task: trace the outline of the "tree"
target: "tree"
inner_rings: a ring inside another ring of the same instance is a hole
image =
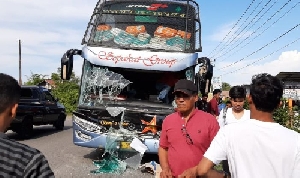
[[[57,98],[59,98],[59,102],[60,102],[65,106],[67,113],[72,113],[76,108],[79,95],[79,86],[78,84],[71,81],[65,81],[61,83],[58,83],[54,89],[52,90],[52,94]]]
[[[224,82],[222,84],[222,91],[229,91],[231,87],[232,86],[228,83]]]
[[[25,82],[25,85],[37,85],[42,82],[44,81],[47,76],[48,75],[38,74],[34,74],[32,71],[30,76],[26,76],[27,78],[27,82]]]

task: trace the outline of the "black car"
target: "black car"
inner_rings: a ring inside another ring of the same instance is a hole
[[[50,124],[54,126],[58,130],[64,130],[64,123],[66,119],[66,113],[65,108],[62,104],[58,102],[58,99],[54,98],[52,94],[46,89],[42,87],[38,86],[21,86],[21,96],[18,108],[16,117],[11,124],[9,129],[17,133],[24,138],[29,138],[33,133],[33,125],[46,125]]]

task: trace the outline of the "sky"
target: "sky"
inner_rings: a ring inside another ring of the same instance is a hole
[[[250,84],[252,75],[260,73],[268,73],[275,75],[281,72],[299,72],[300,68],[300,39],[300,27],[299,23],[300,9],[300,4],[295,0],[233,0],[229,1],[219,0],[197,0],[200,7],[201,31],[203,52],[199,53],[200,57],[208,57],[214,61],[214,76],[221,77],[222,81],[234,85]],[[0,72],[9,74],[18,79],[18,39],[22,40],[22,78],[23,82],[27,80],[31,73],[50,75],[60,67],[60,60],[63,54],[69,49],[80,49],[82,39],[91,15],[98,0],[42,0],[1,0],[0,11]],[[76,56],[74,63],[74,70],[76,75],[80,75],[83,59]],[[245,14],[247,7],[249,7]]]

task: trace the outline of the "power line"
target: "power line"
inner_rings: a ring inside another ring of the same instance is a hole
[[[293,27],[278,37],[265,45],[257,50],[249,54],[245,57],[226,66],[221,68],[219,68],[219,70],[232,66],[242,61],[248,57],[249,57],[265,48],[266,47],[273,43],[284,36],[289,33],[295,29],[299,26],[300,26],[300,24],[297,24],[297,25]]]
[[[220,54],[216,57],[214,58],[216,59],[220,58],[220,57],[225,55],[228,54],[228,51],[232,51],[234,49],[239,45],[248,39],[249,39],[250,36],[255,33],[255,31],[252,32],[251,35],[249,35],[244,39],[241,38],[244,37],[244,36],[257,22],[265,16],[267,12],[269,12],[272,7],[279,1],[277,0],[261,15],[251,26],[250,26],[245,30],[244,31],[240,36],[241,37],[237,39],[231,46],[232,46],[237,43],[238,43],[237,45],[230,49],[226,50],[221,54]],[[239,43],[237,42],[242,41]],[[224,61],[223,59],[222,61]]]
[[[230,38],[226,40],[225,45],[227,44],[229,40],[233,37],[233,35],[237,33],[237,31],[239,31],[242,26],[247,22],[251,15],[255,12],[258,7],[263,1],[264,0],[262,0],[256,5],[258,6],[254,7],[252,11],[248,16],[237,29],[238,30],[234,30],[234,34],[233,34],[229,37]],[[208,58],[212,58],[215,54],[215,52],[214,55],[211,55],[213,56]],[[223,44],[222,48],[224,46]],[[221,42],[223,42],[222,40]]]
[[[245,66],[233,71],[220,75],[221,76],[223,76],[229,74],[234,73],[241,70],[254,64],[272,55],[277,52],[278,52],[287,47],[290,46],[290,45],[295,43],[300,40],[300,38],[297,39],[290,43],[284,46],[269,54],[251,63],[250,63]]]
[[[236,34],[239,29],[247,22],[250,17],[255,11],[258,7],[263,1],[264,0],[261,0],[248,16],[237,29],[238,30],[234,30],[235,27],[235,25],[230,31],[230,33],[233,29],[234,31],[234,34],[232,34],[229,38],[229,39],[226,40],[225,45],[226,45],[229,40],[233,37],[233,35]],[[219,44],[215,49],[214,51],[216,51],[216,48],[221,45],[221,43],[227,38],[225,37]],[[208,58],[213,58],[211,57],[215,56],[216,52],[212,54],[215,54]],[[210,56],[209,54],[208,56]]]
[[[268,5],[272,0],[269,0],[263,7],[251,20],[239,33],[235,35],[236,36],[232,39],[231,40],[228,44],[224,44],[226,45],[222,48],[221,49],[218,53],[215,53],[217,54],[211,57],[212,58],[216,58],[214,57],[219,53],[223,51],[233,42],[234,42],[235,39],[240,36],[241,33],[253,22],[256,18]],[[256,21],[252,24],[256,24],[258,22]]]
[[[250,41],[246,44],[244,45],[222,60],[218,62],[221,62],[227,59],[238,52],[253,41],[258,37],[261,35],[267,30],[275,24],[282,18],[286,15],[300,3],[300,2],[297,2],[296,4],[287,11],[275,21],[269,26],[259,34],[257,35]],[[260,29],[266,25],[266,23],[267,23],[278,13],[286,6],[292,1],[290,0],[287,2],[278,10],[271,16],[259,27],[255,30],[242,41],[232,48],[227,51],[232,51],[237,47],[241,45],[241,44],[247,40]],[[227,54],[229,53],[223,53],[223,55]]]
[[[218,47],[216,47],[207,55],[209,56],[218,48],[227,37],[233,30],[243,17],[247,12],[252,5],[255,1],[256,0],[252,0],[252,1],[247,8],[243,13],[238,20],[226,35],[222,40],[217,46]]]

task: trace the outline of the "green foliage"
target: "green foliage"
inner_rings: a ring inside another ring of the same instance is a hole
[[[76,108],[79,95],[79,86],[78,84],[71,81],[65,81],[61,83],[58,83],[54,89],[52,90],[52,94],[57,98],[59,98],[59,102],[60,102],[65,106],[67,113],[72,113]]]
[[[249,107],[249,103],[247,99],[246,99],[244,103],[244,107],[243,105],[244,109],[245,109],[249,110],[250,108]]]
[[[225,98],[223,101],[224,104],[228,103],[226,102],[231,100],[229,99],[231,98]]]
[[[295,107],[290,110],[287,104],[287,101],[283,99],[282,102],[283,104],[276,109],[273,115],[275,121],[280,124],[288,128],[296,131],[300,133],[300,123],[299,112],[297,107]],[[296,114],[298,111],[298,117]]]
[[[214,166],[213,169],[219,171],[223,171],[222,164],[222,163],[219,164]]]
[[[222,91],[229,91],[231,87],[232,86],[228,83],[224,82],[222,84]]]
[[[47,75],[38,74],[34,74],[32,71],[30,76],[26,76],[27,78],[27,82],[25,82],[25,85],[37,85],[42,82],[44,81],[47,76]]]
[[[282,106],[277,109],[275,111],[273,115],[275,121],[281,125],[287,126],[286,125],[286,124],[290,119],[289,110],[287,106]]]

